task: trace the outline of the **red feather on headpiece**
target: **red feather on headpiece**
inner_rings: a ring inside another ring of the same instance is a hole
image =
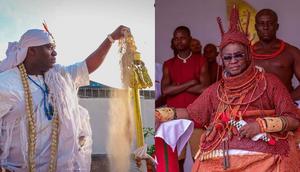
[[[49,36],[50,35],[54,42],[55,44],[55,40],[53,36],[50,31],[49,32],[48,26],[45,21],[42,23],[44,28],[47,33],[48,31]]]

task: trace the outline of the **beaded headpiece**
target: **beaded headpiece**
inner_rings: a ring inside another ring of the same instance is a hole
[[[222,49],[227,45],[230,43],[240,43],[248,47],[249,45],[250,47],[250,42],[248,38],[248,29],[250,17],[250,13],[248,12],[247,20],[246,24],[246,28],[247,29],[243,30],[239,17],[239,12],[235,5],[234,5],[231,11],[230,18],[229,28],[227,32],[225,34],[223,27],[222,22],[220,17],[217,17],[217,21],[219,26],[222,38],[221,37],[220,49]]]

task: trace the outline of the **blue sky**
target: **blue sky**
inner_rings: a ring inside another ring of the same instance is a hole
[[[95,50],[106,37],[110,33],[121,24],[130,27],[133,35],[135,39],[138,50],[142,54],[142,59],[145,63],[151,78],[154,83],[154,20],[155,16],[154,9],[154,0],[71,0],[16,0],[0,0],[0,60],[4,60],[7,42],[18,41],[21,35],[27,30],[33,28],[42,28],[42,21],[46,20],[50,30],[53,34],[57,43],[57,63],[65,65],[84,60],[87,56]],[[91,74],[91,79],[109,86],[120,87],[119,58],[117,42],[115,43],[108,54],[103,64],[95,73]]]

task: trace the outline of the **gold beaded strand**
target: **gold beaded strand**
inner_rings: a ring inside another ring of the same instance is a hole
[[[33,105],[32,97],[29,85],[28,83],[26,70],[23,64],[20,64],[18,67],[20,71],[22,83],[23,84],[25,99],[25,104],[27,117],[28,125],[28,164],[29,172],[35,172],[36,166],[35,162],[36,146],[37,135],[36,128],[36,122],[34,118]],[[52,120],[51,143],[50,159],[49,168],[49,172],[54,172],[56,171],[57,153],[58,146],[59,120],[57,113],[56,108],[54,108],[54,115]]]

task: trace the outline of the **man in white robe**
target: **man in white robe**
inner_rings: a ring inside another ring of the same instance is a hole
[[[109,35],[95,51],[82,62],[65,67],[59,65],[55,65],[55,57],[57,54],[55,50],[55,44],[52,35],[47,31],[36,29],[28,30],[21,38],[19,42],[10,43],[6,52],[7,58],[0,63],[0,166],[2,171],[9,171],[22,172],[29,171],[28,148],[28,124],[25,103],[24,88],[18,65],[24,64],[26,71],[27,78],[32,97],[33,109],[33,116],[35,120],[36,133],[35,158],[35,171],[42,172],[48,171],[50,158],[51,144],[53,140],[51,136],[52,127],[52,117],[50,111],[55,107],[59,121],[58,145],[56,160],[56,171],[60,172],[71,171],[90,171],[91,159],[91,131],[88,112],[78,104],[77,92],[79,87],[89,84],[89,74],[97,69],[103,61],[113,42],[123,37],[124,30],[129,30],[124,26],[119,26],[113,33]]]

